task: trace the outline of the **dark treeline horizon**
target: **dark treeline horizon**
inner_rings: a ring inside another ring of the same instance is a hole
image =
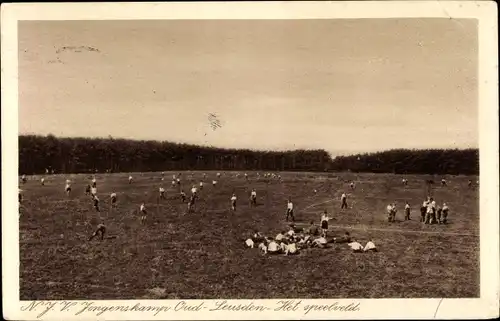
[[[452,174],[477,175],[479,171],[479,150],[471,148],[467,149],[395,149],[384,151],[332,157],[327,151],[320,149],[307,150],[301,149],[296,150],[278,151],[208,147],[190,144],[151,140],[138,140],[118,138],[57,137],[50,135],[19,135],[19,174],[42,174],[47,169],[52,169],[57,173],[120,172],[146,172],[176,170],[258,170],[281,171],[331,171],[340,172],[344,171],[359,172],[407,174]]]

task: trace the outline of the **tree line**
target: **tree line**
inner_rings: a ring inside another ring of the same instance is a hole
[[[341,171],[348,170],[354,172],[388,173],[403,174],[424,174],[479,175],[479,149],[428,149],[422,150],[400,149],[394,149],[388,151],[336,157],[331,163],[330,169],[334,171]]]
[[[37,174],[44,173],[46,169],[52,169],[57,173],[108,172],[138,172],[180,170],[252,170],[287,171],[327,171],[331,159],[330,154],[323,150],[265,151],[257,151],[245,149],[228,149],[167,142],[105,138],[59,138],[54,136],[22,135],[19,139],[19,172],[25,174]]]
[[[409,150],[399,149],[382,152],[349,156],[340,156],[333,159],[329,153],[323,150],[260,151],[245,149],[228,149],[175,143],[163,141],[153,141],[106,138],[62,138],[51,135],[44,136],[36,135],[20,135],[19,140],[19,174],[43,174],[47,168],[58,173],[113,172],[137,172],[183,170],[255,170],[278,171],[334,171],[408,173],[423,174],[479,174],[479,154],[477,149],[457,150]]]

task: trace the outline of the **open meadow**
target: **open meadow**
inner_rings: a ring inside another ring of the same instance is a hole
[[[211,299],[220,298],[243,299],[292,298],[459,298],[479,296],[479,195],[475,177],[461,176],[446,176],[448,187],[440,186],[441,176],[407,175],[408,185],[403,187],[401,175],[385,174],[323,173],[281,173],[283,180],[258,178],[255,172],[248,172],[249,180],[244,179],[243,172],[223,172],[215,188],[211,183],[217,172],[206,172],[208,176],[193,213],[186,213],[186,204],[181,202],[178,188],[170,186],[173,172],[165,172],[165,181],[161,180],[161,173],[132,173],[134,183],[128,184],[128,173],[112,174],[97,174],[97,193],[101,201],[101,213],[94,211],[90,197],[85,195],[85,188],[92,176],[85,174],[45,176],[46,184],[41,186],[38,176],[30,176],[25,184],[21,184],[23,199],[20,210],[20,300],[136,299]],[[246,248],[244,241],[256,230],[273,237],[289,225],[284,220],[288,196],[294,201],[297,226],[305,226],[312,220],[319,224],[321,213],[326,209],[331,216],[329,237],[342,235],[347,231],[364,245],[371,238],[380,250],[374,253],[353,253],[346,244],[337,244],[327,249],[304,249],[296,256],[268,256],[255,249]],[[435,182],[431,194],[440,206],[445,202],[450,206],[449,225],[425,225],[419,222],[419,207],[429,191],[424,180],[432,178]],[[189,197],[191,185],[200,183],[204,172],[182,172],[182,187]],[[99,222],[107,226],[107,239],[87,241]],[[398,212],[394,223],[387,222],[386,205],[396,201]],[[145,201],[149,219],[144,226],[139,223],[139,206]],[[403,221],[405,200],[412,206],[411,221]],[[250,207],[249,196],[252,188],[257,190],[258,207]],[[238,207],[235,213],[230,210],[230,198],[233,192],[238,196]],[[340,210],[340,194],[347,192],[349,208]],[[113,191],[117,193],[117,209],[110,210],[110,195]],[[72,181],[72,195],[68,197],[64,191],[65,179]],[[167,199],[158,201],[158,189],[165,186]],[[352,191],[347,183],[353,179],[357,186]],[[474,187],[467,187],[469,178],[474,182]]]

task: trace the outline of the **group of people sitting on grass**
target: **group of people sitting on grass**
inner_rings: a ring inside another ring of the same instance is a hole
[[[365,246],[356,241],[356,239],[351,236],[349,232],[345,232],[344,236],[329,238],[327,240],[327,233],[323,228],[321,232],[311,221],[309,228],[300,229],[293,224],[291,224],[288,231],[282,231],[274,237],[268,237],[263,235],[257,231],[245,241],[245,245],[249,248],[258,248],[264,254],[278,254],[293,255],[298,254],[300,250],[307,248],[327,248],[331,246],[330,244],[347,244],[353,252],[359,252],[378,251],[372,240],[369,240]]]

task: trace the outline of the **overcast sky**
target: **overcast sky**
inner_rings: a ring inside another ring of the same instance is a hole
[[[477,25],[475,20],[439,19],[352,19],[346,20],[108,21],[19,22],[19,133],[53,134],[57,136],[92,136],[166,140],[224,147],[266,149],[322,148],[336,155],[399,148],[461,148],[478,146],[477,61]],[[222,126],[213,130],[208,119],[209,112],[216,114]],[[59,50],[63,47],[89,46],[98,50],[77,49]]]

